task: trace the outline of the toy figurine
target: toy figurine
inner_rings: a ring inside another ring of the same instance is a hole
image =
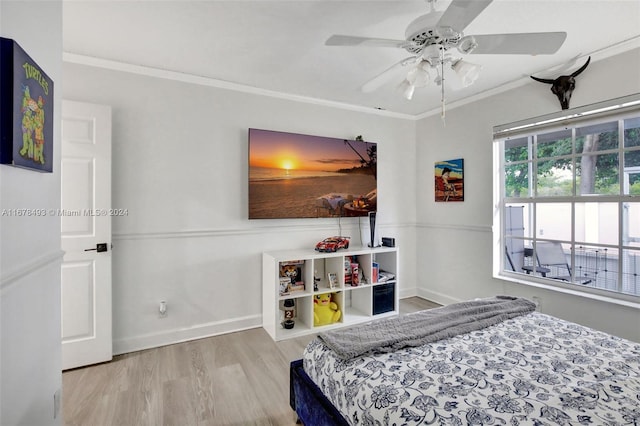
[[[295,284],[300,274],[300,269],[297,265],[293,264],[280,264],[280,277],[286,277],[290,279],[291,284]]]
[[[283,319],[282,324],[285,329],[292,329],[295,324],[295,315],[296,317],[295,308],[295,303],[294,299],[286,299],[283,304],[283,313],[282,317]]]
[[[314,326],[325,325],[332,324],[339,321],[341,317],[341,312],[336,303],[332,301],[332,296],[336,293],[324,293],[322,294],[318,294],[314,296]]]

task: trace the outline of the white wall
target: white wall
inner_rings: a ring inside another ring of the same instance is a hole
[[[450,110],[447,114],[446,127],[437,115],[421,120],[418,124],[417,156],[418,160],[417,209],[418,241],[428,241],[430,244],[418,244],[416,256],[432,265],[428,274],[418,274],[418,294],[443,303],[502,293],[541,298],[541,311],[640,342],[640,312],[636,309],[511,283],[492,278],[492,225],[493,221],[492,144],[492,127],[498,125],[554,112],[560,109],[559,103],[548,87],[532,81],[514,89]],[[629,52],[600,60],[593,58],[588,68],[578,79],[570,106],[575,107],[640,92],[640,48]],[[434,162],[464,157],[465,199],[463,203],[434,203],[433,167]]]
[[[401,250],[401,297],[417,293],[442,303],[499,293],[539,296],[544,311],[640,341],[636,330],[631,327],[638,311],[616,307],[612,315],[610,304],[577,299],[491,279],[492,215],[492,126],[554,111],[560,108],[548,88],[532,82],[521,87],[448,111],[446,127],[437,116],[415,121],[284,99],[149,76],[136,67],[128,72],[79,64],[77,57],[64,65],[66,99],[106,104],[113,107],[113,204],[129,211],[128,217],[114,218],[114,351],[118,353],[259,325],[261,316],[261,252],[270,250],[310,247],[319,239],[339,231],[336,219],[247,221],[247,129],[251,127],[338,137],[361,135],[379,143],[379,208],[382,234],[396,237]],[[638,51],[592,63],[579,80],[572,105],[576,106],[638,91]],[[458,157],[465,158],[465,203],[433,203],[433,162]],[[343,234],[360,237],[356,220],[343,220]],[[157,303],[167,299],[170,313],[166,319],[157,318]],[[617,81],[605,85],[610,69],[616,69]],[[595,316],[584,315],[586,305]],[[577,309],[560,309],[573,303]]]
[[[113,287],[114,348],[117,353],[233,330],[261,325],[261,255],[263,251],[293,248],[311,248],[319,239],[338,233],[338,219],[264,220],[247,220],[247,143],[248,127],[352,139],[358,135],[378,143],[378,164],[379,218],[381,235],[396,237],[401,253],[401,295],[415,294],[415,145],[415,121],[283,99],[72,63],[64,63],[65,99],[110,105],[113,110],[113,207],[129,209],[129,216],[114,218]],[[360,240],[357,218],[342,219],[343,235],[350,235],[357,244]],[[160,319],[156,312],[160,299],[168,302],[168,317]],[[363,236],[368,235],[368,226],[363,218]]]
[[[61,388],[60,291],[60,221],[56,216],[38,217],[20,217],[3,214],[0,218],[0,425],[61,425],[60,415],[54,420],[54,393]],[[54,172],[50,174],[15,168],[4,165],[0,166],[0,212],[15,209],[60,209],[59,113],[60,109],[62,54],[62,1],[31,2],[23,1],[1,1],[0,6],[0,35],[16,40],[47,73],[54,81]]]

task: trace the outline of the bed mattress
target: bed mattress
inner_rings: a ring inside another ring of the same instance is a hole
[[[454,425],[477,424],[514,425],[640,425],[640,344],[632,342],[534,311],[486,328],[435,342],[387,353],[372,351],[347,361],[338,356],[318,337],[308,344],[303,355],[304,370],[348,422],[354,425],[383,424],[431,424]]]

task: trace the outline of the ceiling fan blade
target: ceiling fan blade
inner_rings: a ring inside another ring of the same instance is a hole
[[[477,46],[470,54],[526,54],[530,55],[547,54],[554,54],[562,45],[568,35],[564,32],[547,32],[543,33],[523,33],[501,34],[475,35],[471,36],[475,39]]]
[[[456,31],[461,32],[493,1],[491,0],[453,0],[440,19],[437,26],[442,27],[450,27]]]
[[[362,85],[361,90],[362,92],[369,93],[374,91],[380,87],[384,85],[396,76],[395,71],[410,64],[415,63],[417,56],[412,56],[404,59],[393,65],[385,70]]]
[[[415,44],[405,40],[399,40],[375,38],[371,38],[345,35],[333,35],[328,39],[326,40],[325,45],[330,46],[364,46],[387,47],[392,47],[403,48]]]

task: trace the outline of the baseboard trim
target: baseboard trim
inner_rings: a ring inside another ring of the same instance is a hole
[[[415,287],[408,289],[400,289],[399,292],[399,299],[402,299],[419,296],[418,295],[417,289],[418,288]]]
[[[246,317],[206,324],[188,328],[168,330],[125,339],[118,339],[113,341],[113,356],[144,350],[225,334],[242,331],[250,329],[262,327],[262,315],[253,315]],[[400,290],[399,298],[403,299],[411,297],[419,297],[442,304],[449,304],[459,300],[448,298],[449,302],[443,302],[444,297],[436,297],[434,293],[422,291],[416,288]]]
[[[210,323],[193,327],[168,330],[124,339],[117,339],[113,341],[113,356],[175,344],[235,332],[262,327],[262,315],[252,315],[244,317]],[[413,287],[413,288],[400,290],[398,298],[420,297],[444,305],[462,301],[448,296]]]
[[[443,305],[447,305],[455,303],[462,302],[462,299],[455,298],[438,292],[434,292],[426,289],[417,288],[417,296],[437,303]]]
[[[262,315],[253,315],[249,316],[199,325],[193,327],[179,328],[123,339],[114,339],[113,344],[113,354],[117,355],[149,349],[184,342],[255,328],[262,327]]]

